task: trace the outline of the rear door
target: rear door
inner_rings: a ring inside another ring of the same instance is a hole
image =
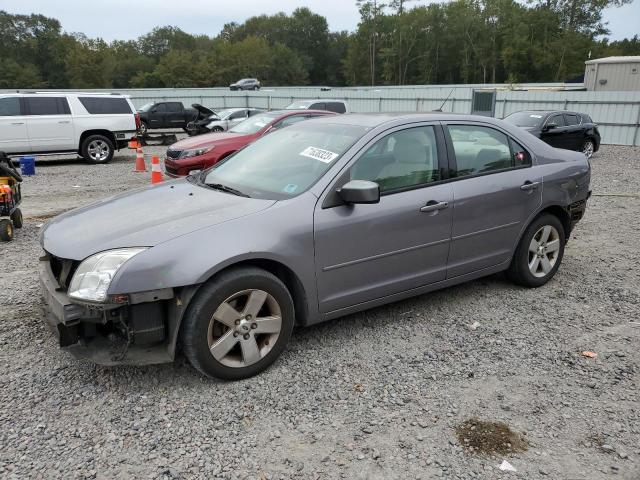
[[[449,122],[446,130],[453,171],[453,220],[451,244],[447,269],[447,278],[457,277],[509,262],[519,234],[527,221],[539,207],[542,197],[542,168],[532,164],[532,157],[526,149],[505,133],[491,126],[474,123],[463,123]]]
[[[580,151],[584,142],[585,134],[585,129],[581,123],[580,118],[577,114],[569,113],[565,113],[564,116],[567,130],[566,139],[566,148]]]
[[[248,118],[248,113],[246,109],[242,109],[235,112],[231,114],[227,120],[227,129],[232,127]]]
[[[567,134],[568,133],[563,113],[549,115],[542,129],[541,135],[541,139],[550,145],[557,148],[568,148]]]
[[[9,97],[0,98],[0,151],[4,151],[8,153],[25,153],[30,151],[30,145],[28,139],[26,121],[27,119],[24,113],[20,97],[13,96]]]
[[[75,139],[73,120],[67,99],[63,96],[24,96],[27,118],[27,131],[32,152],[64,151],[78,149]]]

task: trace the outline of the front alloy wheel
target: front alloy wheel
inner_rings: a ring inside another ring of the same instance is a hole
[[[293,301],[288,289],[279,278],[264,270],[253,267],[241,267],[222,272],[201,287],[187,309],[180,334],[181,342],[186,356],[194,367],[208,376],[231,380],[236,380],[252,376],[267,368],[284,350],[292,333],[295,317]]]

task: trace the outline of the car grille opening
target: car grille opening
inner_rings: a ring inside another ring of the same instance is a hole
[[[181,156],[179,155],[183,152],[180,150],[174,150],[168,149],[166,153],[167,154],[167,158],[176,159],[177,159]]]
[[[167,173],[174,174],[178,175],[177,174],[177,169],[165,165],[165,169]]]
[[[53,275],[61,290],[67,291],[72,278],[79,265],[80,262],[74,260],[59,258],[48,253],[49,261]]]

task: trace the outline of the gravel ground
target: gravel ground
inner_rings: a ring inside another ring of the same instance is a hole
[[[141,368],[106,368],[78,362],[58,348],[43,319],[40,308],[36,267],[39,250],[37,235],[44,216],[147,183],[150,174],[133,174],[133,157],[120,155],[108,166],[91,166],[79,163],[38,167],[38,175],[24,181],[26,226],[11,244],[0,244],[0,477],[7,478],[345,478],[552,478],[557,479],[640,478],[640,318],[640,226],[640,148],[606,147],[592,160],[594,196],[567,249],[561,269],[549,285],[532,291],[515,287],[498,275],[295,332],[289,349],[269,371],[246,381],[229,383],[206,380],[180,358],[173,364]],[[523,437],[528,449],[519,453],[477,456],[465,450],[455,433],[458,426],[471,419],[502,422]],[[497,469],[505,458],[518,471],[509,473]],[[597,358],[582,357],[583,350],[597,352]]]

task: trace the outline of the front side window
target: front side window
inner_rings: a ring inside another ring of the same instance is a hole
[[[556,114],[558,115],[551,115],[547,121],[547,125],[553,124],[557,127],[561,127],[565,126],[564,116],[560,114]]]
[[[70,112],[67,100],[63,97],[26,97],[27,110],[29,115],[59,115],[70,114]]]
[[[475,175],[514,167],[514,160],[512,156],[508,137],[504,133],[489,127],[470,125],[449,125],[448,129],[451,137],[457,165],[457,177]]]
[[[5,98],[0,98],[0,116],[17,116],[21,115],[20,101],[18,97],[7,97]]]
[[[161,113],[166,112],[166,104],[162,103],[154,106],[151,111],[153,113]]]
[[[303,122],[297,125],[267,135],[207,170],[200,176],[199,183],[204,186],[210,185],[214,188],[220,185],[233,188],[241,194],[256,198],[279,200],[294,197],[305,191],[321,178],[334,163],[367,131],[366,127],[347,125],[323,124]]]
[[[356,162],[351,168],[351,180],[366,180],[378,183],[381,192],[386,192],[418,186],[440,180],[438,162],[436,138],[434,128],[430,126],[409,128],[392,133],[375,142]]]

